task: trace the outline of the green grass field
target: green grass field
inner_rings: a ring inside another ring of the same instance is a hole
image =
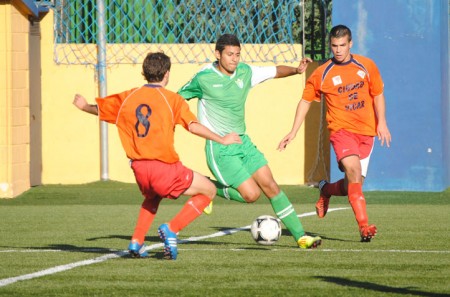
[[[256,244],[247,229],[236,229],[249,226],[255,217],[264,214],[274,215],[269,202],[263,197],[255,204],[239,204],[216,197],[213,213],[209,216],[203,215],[179,234],[179,256],[175,262],[162,259],[162,247],[156,231],[159,224],[168,221],[187,199],[183,197],[176,201],[164,200],[154,223],[145,240],[150,249],[150,257],[145,259],[131,259],[125,252],[131,236],[142,199],[136,185],[113,182],[97,182],[92,184],[71,186],[54,185],[33,188],[16,199],[0,200],[0,296],[275,296],[450,296],[450,190],[440,193],[396,192],[366,192],[370,222],[377,225],[379,233],[371,243],[360,243],[355,219],[345,197],[332,198],[330,208],[346,208],[328,213],[326,218],[320,220],[313,213],[318,189],[292,186],[282,187],[293,202],[307,232],[323,237],[322,247],[315,250],[300,250],[285,229],[279,242],[269,247]]]

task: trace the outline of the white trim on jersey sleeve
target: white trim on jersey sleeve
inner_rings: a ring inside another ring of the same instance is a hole
[[[221,135],[213,126],[208,119],[206,111],[207,109],[206,105],[208,104],[207,101],[207,100],[200,99],[198,100],[197,109],[197,116],[199,123],[203,125],[213,132],[221,136],[225,136],[223,135]]]
[[[249,65],[251,69],[252,72],[251,85],[253,87],[258,84],[263,82],[266,80],[271,79],[275,77],[277,72],[276,67],[277,66],[255,66]]]

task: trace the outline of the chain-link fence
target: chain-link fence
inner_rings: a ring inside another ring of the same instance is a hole
[[[297,62],[304,56],[308,56],[315,60],[326,60],[328,53],[327,33],[331,26],[331,0],[303,0],[299,1],[277,0],[224,0],[220,1],[190,0],[54,0],[52,1],[34,1],[38,4],[49,6],[54,11],[54,61],[58,64],[67,64],[90,65],[98,68],[100,95],[104,97],[106,90],[103,73],[106,67],[119,64],[140,64],[148,52],[163,51],[171,57],[172,64],[203,63],[212,62],[216,39],[224,33],[234,34],[241,40],[241,62],[265,62],[284,63]],[[325,157],[322,145],[324,140],[323,127],[320,126],[316,161],[308,171],[306,178],[307,182],[315,180],[314,175],[324,169],[327,173]],[[107,179],[107,157],[102,154],[102,179]],[[106,150],[106,142],[102,139],[102,152]],[[102,18],[98,18],[98,10],[103,11]],[[104,28],[103,34],[99,34],[99,28]],[[325,114],[321,111],[321,123]]]
[[[106,63],[110,65],[117,64],[130,64],[140,63],[149,51],[163,51],[172,57],[172,63],[202,63],[209,62],[214,58],[213,54],[215,41],[222,33],[231,33],[237,35],[243,45],[241,55],[244,62],[272,61],[276,63],[298,61],[303,55],[301,46],[304,37],[305,7],[307,8],[306,17],[313,20],[306,23],[313,25],[317,23],[314,19],[314,4],[311,12],[311,3],[332,2],[321,0],[307,1],[307,5],[302,5],[304,1],[262,0],[229,0],[215,1],[193,0],[104,0],[105,12],[105,36],[108,53]],[[98,37],[97,10],[96,1],[64,0],[54,0],[52,1],[35,1],[50,6],[54,11],[54,59],[57,64],[84,64],[95,65],[97,61],[97,49],[96,45]]]

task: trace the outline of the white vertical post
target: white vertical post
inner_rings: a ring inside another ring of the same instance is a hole
[[[104,97],[107,95],[106,64],[106,41],[105,18],[105,11],[104,0],[97,0],[97,23],[98,27],[97,38],[97,65],[98,77],[99,93],[99,97]],[[109,179],[108,149],[108,127],[106,122],[100,120],[100,154],[101,160],[100,164],[101,176],[101,180],[105,181]]]

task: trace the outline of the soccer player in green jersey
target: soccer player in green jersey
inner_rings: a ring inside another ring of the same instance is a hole
[[[245,103],[250,89],[263,81],[273,78],[280,78],[302,73],[305,71],[311,59],[307,58],[303,59],[297,68],[283,65],[277,66],[256,67],[240,62],[240,43],[237,37],[231,34],[224,34],[216,42],[215,53],[216,61],[204,67],[187,83],[177,92],[186,99],[198,98],[198,111],[197,116],[201,123],[219,135],[225,135],[232,131],[237,133],[241,136],[242,144],[225,146],[213,141],[207,140],[205,149],[208,166],[216,179],[217,194],[227,199],[245,203],[253,203],[260,197],[261,191],[268,197],[275,213],[291,233],[298,245],[302,248],[314,248],[321,244],[321,238],[306,235],[302,225],[291,203],[274,179],[272,173],[264,156],[256,147],[246,133],[245,116]]]

